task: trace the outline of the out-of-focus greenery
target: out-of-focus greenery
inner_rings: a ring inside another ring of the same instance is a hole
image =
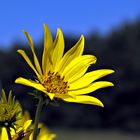
[[[136,132],[140,130],[140,90],[140,85],[139,87],[140,79],[140,21],[138,21],[130,24],[126,24],[115,30],[114,30],[109,34],[105,36],[100,36],[102,35],[96,33],[90,34],[88,38],[86,38],[85,53],[92,54],[96,55],[98,60],[96,64],[91,67],[91,69],[107,68],[114,69],[116,73],[107,77],[105,79],[112,81],[115,85],[115,87],[108,88],[99,90],[93,93],[92,94],[102,100],[106,108],[102,108],[94,106],[75,104],[60,102],[60,106],[58,107],[49,106],[44,108],[42,112],[41,120],[45,122],[48,126],[57,127],[67,127],[90,128],[119,128],[125,130],[131,130],[132,132]],[[32,100],[32,97],[27,94],[27,92],[31,92],[32,88],[14,84],[14,81],[17,77],[22,76],[28,78],[32,75],[32,70],[28,68],[26,63],[16,51],[18,49],[25,48],[30,57],[32,55],[27,44],[23,44],[17,43],[10,48],[6,50],[0,50],[0,85],[6,90],[13,89],[13,91],[23,106],[24,109],[29,109],[33,118],[35,112],[36,106],[36,100]],[[66,45],[66,49],[68,49],[74,45],[78,39],[74,40],[72,36],[66,36],[65,39]],[[42,52],[43,44],[43,40],[41,44],[36,44],[36,51],[40,57]]]

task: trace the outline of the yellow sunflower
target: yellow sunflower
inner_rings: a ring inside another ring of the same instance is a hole
[[[23,129],[25,130],[22,130],[17,133],[14,132],[14,130],[11,130],[11,135],[13,135],[12,140],[20,140],[18,139],[27,140],[33,140],[33,135],[32,131],[27,131],[27,126],[28,128],[30,124],[30,120],[25,123]],[[44,125],[40,130],[40,132],[37,138],[37,140],[55,140],[53,139],[57,136],[54,134],[50,133],[46,127]],[[9,140],[7,133],[6,128],[3,127],[0,134],[0,140]]]
[[[49,96],[51,100],[54,98],[61,99],[67,102],[71,102],[87,104],[102,106],[103,108],[103,103],[98,99],[94,97],[87,95],[89,93],[101,88],[112,86],[113,86],[113,83],[106,81],[95,81],[98,79],[114,72],[113,70],[107,69],[102,69],[89,72],[86,73],[86,72],[90,65],[95,64],[96,60],[96,57],[92,55],[83,55],[84,45],[84,36],[82,35],[78,42],[69,50],[64,54],[64,39],[62,31],[58,28],[56,37],[54,41],[53,42],[52,36],[49,29],[48,29],[47,25],[44,25],[44,48],[42,58],[42,67],[41,67],[35,52],[34,45],[32,39],[29,34],[25,31],[24,32],[28,40],[31,50],[33,54],[34,63],[34,65],[26,54],[24,50],[18,50],[18,54],[19,52],[31,68],[35,73],[37,77],[38,78],[34,80],[36,81],[26,79],[21,77],[17,78],[15,81],[15,83],[21,84],[32,87],[42,92],[47,96]]]
[[[28,128],[31,126],[32,120],[28,120],[23,123],[21,125],[18,129],[17,127],[16,133],[11,133],[12,137],[13,140],[23,139],[24,140],[28,140],[30,135],[33,131],[33,130]]]
[[[11,128],[10,131],[12,138],[12,140],[20,140],[18,139],[27,140],[33,140],[33,131],[34,125],[30,124],[32,123],[32,121],[28,112],[26,111],[23,116],[22,120],[20,122],[19,120],[18,127],[16,127],[16,132],[15,130]],[[38,140],[53,140],[56,136],[56,135],[50,132],[45,126],[46,125],[40,124],[39,125],[40,131],[38,136],[37,139]],[[0,135],[0,140],[9,140],[8,137],[7,132],[5,127],[2,127]]]
[[[53,133],[51,133],[45,125],[41,123],[39,123],[39,127],[40,129],[38,137],[37,135],[37,140],[55,140],[53,139],[57,136]],[[34,129],[34,124],[32,124],[32,126],[31,124],[27,130],[27,132],[31,132],[31,135],[30,133],[29,137],[24,138],[23,140],[33,140],[33,131],[30,131]],[[30,115],[28,111],[25,111],[24,114],[24,121],[30,120],[30,118],[31,120]]]
[[[47,127],[43,126],[42,127],[40,130],[40,132],[37,138],[37,140],[54,140],[56,138],[56,134],[51,133],[48,129]],[[32,136],[34,135],[31,135],[29,140],[32,140]]]
[[[38,137],[37,135],[37,140],[54,140],[56,138],[56,134],[50,132],[46,126],[42,124],[39,124],[40,131],[39,132]],[[33,140],[33,131],[30,136],[29,136],[29,140]],[[24,140],[28,140],[28,139],[24,139]],[[34,127],[33,125],[32,127]]]
[[[19,138],[25,137],[25,133],[27,129],[30,125],[32,121],[33,120],[27,120],[25,123],[23,120],[22,109],[20,104],[16,99],[15,101],[15,97],[16,96],[12,97],[12,92],[10,91],[7,99],[4,90],[2,90],[2,94],[0,102],[0,125],[1,129],[0,136],[0,140],[9,140],[8,135],[8,134],[11,135],[12,140],[17,140]]]
[[[12,96],[12,92],[10,91],[8,96],[7,98],[5,92],[2,88],[2,94],[0,100],[0,127],[5,127],[10,129],[12,127],[13,129],[16,125],[16,124],[19,120],[20,118],[21,120],[22,113],[22,109],[20,104],[15,98],[15,96]]]
[[[15,131],[15,130],[11,128],[10,131],[11,137],[12,135],[12,140],[20,140],[18,139],[28,140],[29,139],[29,135],[30,135],[32,131],[27,131],[28,128],[31,124],[32,120],[27,120],[26,123],[25,121],[23,125],[22,123],[22,126]],[[0,140],[9,140],[7,132],[5,127],[3,127],[0,134]]]

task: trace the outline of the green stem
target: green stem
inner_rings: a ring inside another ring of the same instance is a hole
[[[36,111],[35,120],[35,126],[34,131],[33,140],[36,140],[38,135],[39,131],[38,127],[39,119],[41,112],[43,104],[43,97],[41,96],[39,96],[39,100]]]
[[[9,140],[13,140],[12,139],[10,132],[10,129],[8,128],[6,128],[8,137]]]

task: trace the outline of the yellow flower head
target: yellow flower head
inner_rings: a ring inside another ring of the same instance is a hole
[[[37,140],[54,140],[56,138],[56,134],[51,133],[48,129],[49,128],[47,128],[44,126],[42,126],[40,130],[40,132],[37,138]],[[31,140],[32,140],[31,136],[30,139]]]
[[[33,131],[33,129],[29,129],[31,125],[32,121],[33,120],[28,120],[24,122],[23,121],[23,125],[22,123],[21,126],[17,129],[15,134],[11,134],[13,135],[12,139],[15,140],[19,140],[20,139],[25,140],[29,140],[29,137],[30,135]]]
[[[33,140],[33,135],[34,123],[32,126],[31,122],[32,124],[32,120],[31,120],[29,112],[26,111],[23,116],[21,120],[18,123],[17,128],[16,126],[15,130],[13,129],[9,129],[12,131],[10,131],[12,138],[12,140],[20,140],[18,139],[27,140]],[[40,131],[38,136],[37,139],[38,140],[53,140],[56,136],[56,135],[50,132],[43,124],[39,124]],[[7,129],[3,127],[0,134],[0,140],[8,140],[8,136],[6,130]]]
[[[19,139],[26,140],[33,140],[33,129],[30,129],[31,125],[31,120],[26,121],[23,125],[22,129],[20,128],[21,129],[17,130],[16,134],[15,132],[12,128],[11,130],[12,140],[21,140]],[[57,136],[54,134],[49,132],[49,130],[44,126],[42,126],[40,130],[39,134],[37,138],[37,140],[55,140],[53,139]],[[3,127],[0,134],[0,140],[9,140],[8,137],[7,133],[6,128]]]
[[[56,134],[50,132],[47,127],[42,124],[41,123],[39,127],[40,127],[39,135],[37,136],[37,140],[54,140],[56,138]],[[32,132],[29,138],[29,140],[33,140],[33,134]],[[33,126],[32,125],[32,127],[33,127]]]
[[[25,140],[29,140],[29,137],[32,132],[32,130],[28,131],[27,130],[31,124],[32,120],[27,120],[25,123],[24,121],[24,125],[23,123],[22,125],[20,128],[16,128],[16,132],[14,129],[10,129],[11,137],[12,135],[12,140],[22,140],[20,139]],[[0,140],[9,140],[8,137],[7,132],[5,127],[3,127],[0,134]]]
[[[27,113],[23,115],[22,113],[21,118],[18,122],[17,120],[17,122],[13,130],[13,128],[10,128],[10,132],[12,139],[13,140],[21,140],[19,139],[25,140],[29,140],[29,137],[30,135],[33,131],[33,129],[29,129],[30,125],[31,127],[32,120],[28,117]],[[5,127],[2,127],[0,135],[0,140],[8,140],[8,137],[7,132]]]
[[[40,129],[39,134],[37,138],[37,140],[55,140],[53,139],[57,136],[55,134],[51,133],[45,125],[41,123],[39,123],[39,127]],[[29,140],[27,139],[32,140],[33,140],[33,135],[34,131],[31,131],[33,132],[30,131],[34,129],[34,124],[33,124],[29,126],[27,130],[27,132],[31,132],[30,136],[28,137],[30,138],[26,139],[25,138],[22,140]],[[27,111],[25,111],[24,116],[24,121],[26,121],[30,119],[31,119],[30,116],[29,112]]]
[[[47,25],[44,25],[44,48],[42,58],[42,68],[40,65],[37,57],[35,52],[34,45],[32,39],[29,34],[25,31],[24,32],[28,40],[31,50],[33,54],[34,63],[34,65],[26,54],[24,50],[18,50],[18,54],[19,52],[31,68],[35,73],[37,77],[38,78],[34,81],[25,79],[21,77],[17,78],[15,82],[21,84],[32,87],[38,90],[43,92],[46,96],[49,96],[51,100],[54,98],[61,99],[68,102],[72,102],[79,103],[96,105],[104,107],[101,101],[94,97],[86,95],[87,94],[96,90],[102,88],[114,85],[110,82],[106,81],[95,81],[98,79],[114,72],[113,70],[107,69],[102,69],[93,71],[86,73],[86,72],[88,68],[91,64],[95,64],[96,60],[96,57],[92,55],[83,55],[84,45],[84,36],[82,35],[78,42],[68,51],[64,54],[64,39],[62,31],[58,28],[57,33],[55,40],[53,42],[52,36],[49,29],[48,29]]]
[[[10,127],[8,128],[12,127],[14,128],[16,124],[16,123],[20,118],[21,120],[22,109],[19,102],[16,99],[15,101],[15,97],[16,96],[12,97],[12,92],[10,91],[7,99],[6,96],[6,95],[4,91],[5,90],[2,90],[2,94],[0,100],[0,126],[5,127]]]

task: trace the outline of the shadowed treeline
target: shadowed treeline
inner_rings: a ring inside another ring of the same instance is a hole
[[[41,120],[45,122],[48,126],[57,127],[67,127],[90,128],[118,128],[124,130],[128,130],[132,132],[138,132],[140,129],[140,89],[139,82],[140,84],[140,56],[139,58],[140,50],[140,21],[129,24],[125,24],[118,29],[113,31],[109,34],[104,37],[98,34],[91,34],[86,40],[85,49],[85,53],[94,54],[97,58],[97,63],[89,69],[93,69],[108,68],[113,69],[117,72],[102,79],[112,81],[115,85],[115,87],[110,87],[105,89],[101,89],[91,94],[99,98],[104,104],[106,108],[102,108],[94,106],[76,104],[60,102],[60,106],[58,107],[49,106],[44,108],[42,112]],[[32,57],[32,55],[27,44],[22,44],[18,43],[12,46],[9,50],[0,50],[0,81],[1,86],[8,92],[11,88],[14,93],[20,101],[24,109],[29,109],[33,118],[35,112],[36,106],[35,107],[36,101],[31,99],[33,98],[26,93],[32,91],[32,88],[14,84],[15,79],[20,76],[28,78],[34,78],[33,76],[34,74],[23,59],[15,51],[22,48],[27,51],[28,55]],[[66,50],[74,45],[78,39],[74,40],[70,37],[65,37]],[[43,43],[36,46],[36,51],[41,60],[41,58]]]

